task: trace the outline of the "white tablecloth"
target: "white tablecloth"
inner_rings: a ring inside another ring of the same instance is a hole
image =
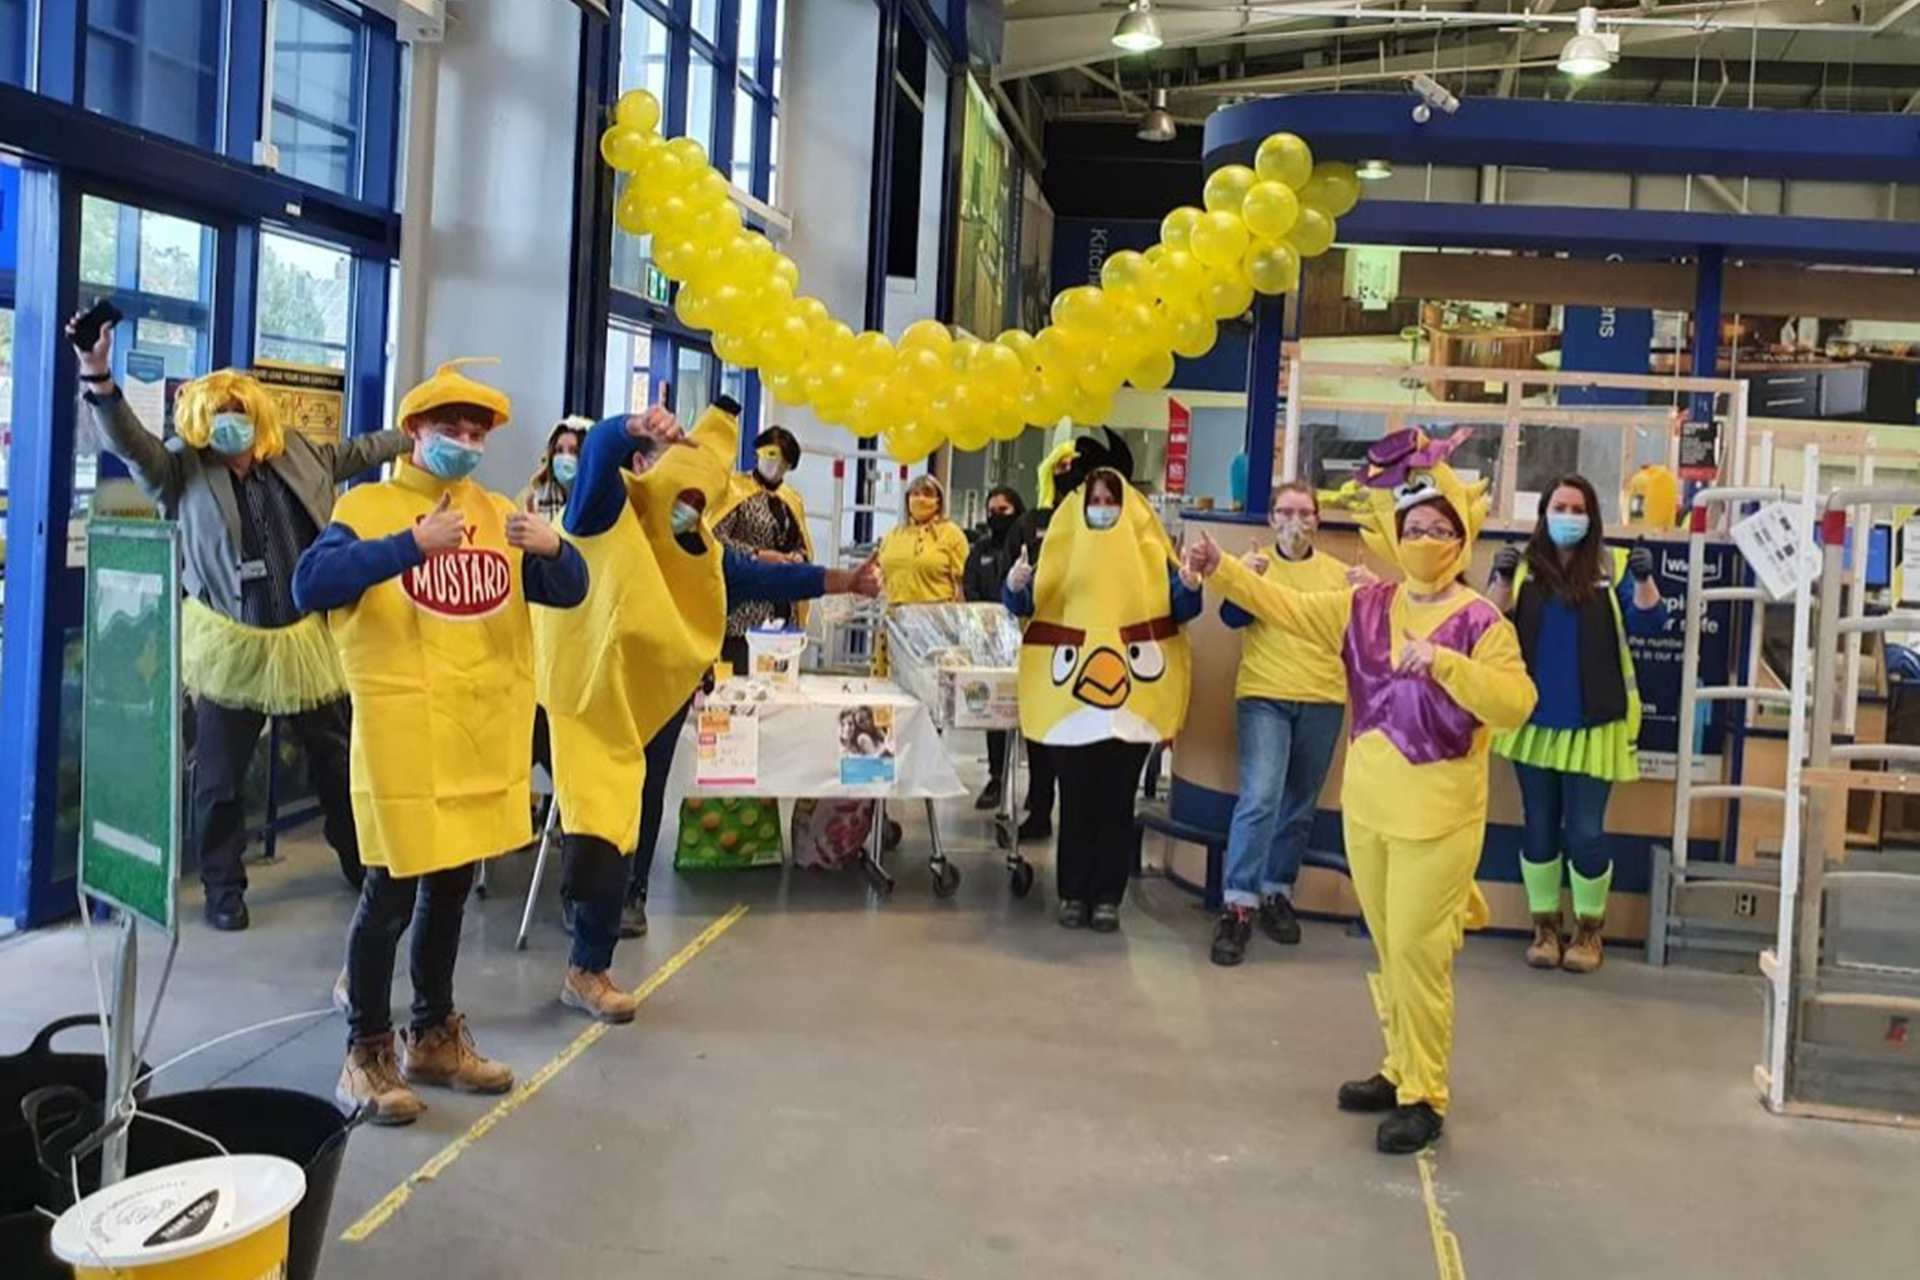
[[[967,794],[926,707],[888,680],[803,675],[797,688],[780,690],[759,706],[758,776],[751,786],[701,786],[696,783],[698,712],[689,714],[681,735],[668,785],[668,814],[678,813],[679,799],[690,796],[750,795],[783,798],[885,798],[893,801],[961,796]],[[846,707],[888,707],[894,711],[895,777],[891,783],[842,783],[839,715]]]

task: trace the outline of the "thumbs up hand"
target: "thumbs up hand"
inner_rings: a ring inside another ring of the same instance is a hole
[[[1007,574],[1007,585],[1016,592],[1024,592],[1030,587],[1034,571],[1029,559],[1027,548],[1023,545],[1017,558]]]
[[[465,536],[464,520],[461,513],[452,509],[450,494],[444,492],[434,510],[415,524],[412,534],[420,550],[428,557],[448,553],[459,548]]]
[[[1198,542],[1190,544],[1186,550],[1182,574],[1197,578],[1210,577],[1220,566],[1224,557],[1221,549],[1208,532],[1203,531]]]

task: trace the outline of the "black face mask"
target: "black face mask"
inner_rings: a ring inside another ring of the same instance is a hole
[[[986,522],[991,533],[997,538],[1004,537],[1016,517],[1011,513],[997,513],[989,512],[986,518]]]

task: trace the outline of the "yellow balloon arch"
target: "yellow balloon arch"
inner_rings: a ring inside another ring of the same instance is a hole
[[[800,269],[759,233],[745,228],[728,186],[695,139],[660,137],[661,104],[645,89],[622,95],[599,145],[605,162],[630,178],[616,208],[616,224],[631,235],[652,235],[654,265],[680,285],[673,308],[683,323],[713,332],[715,353],[732,365],[760,370],[765,387],[784,405],[809,405],[823,421],[843,425],[859,437],[882,436],[891,457],[916,463],[946,442],[966,451],[1018,436],[1029,424],[1051,428],[1064,416],[1082,424],[1104,424],[1121,385],[1156,391],[1172,380],[1175,356],[1199,357],[1215,345],[1218,322],[1245,313],[1255,294],[1282,295],[1298,286],[1302,260],[1323,254],[1334,240],[1336,219],[1356,205],[1361,190],[1351,165],[1314,162],[1308,143],[1290,132],[1271,135],[1259,146],[1253,167],[1229,164],[1207,177],[1201,208],[1182,206],[1162,220],[1160,242],[1143,252],[1119,251],[1104,260],[1100,284],[1067,288],[1052,300],[1049,325],[1036,334],[1010,328],[988,341],[933,320],[914,322],[895,343],[876,331],[856,333],[816,298],[799,295]]]

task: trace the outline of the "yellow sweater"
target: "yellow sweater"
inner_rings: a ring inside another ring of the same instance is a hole
[[[961,599],[961,583],[968,552],[967,538],[957,524],[941,516],[925,524],[901,523],[884,538],[877,553],[889,605],[956,602]]]
[[[1493,733],[1518,728],[1529,719],[1537,697],[1511,624],[1477,593],[1463,589],[1436,603],[1416,603],[1396,584],[1305,593],[1268,581],[1228,557],[1214,579],[1229,600],[1330,655],[1341,655],[1348,674],[1350,724],[1341,800],[1344,817],[1390,837],[1412,840],[1437,839],[1486,820],[1488,753]],[[1406,677],[1395,671],[1408,636],[1435,640],[1438,651],[1429,677]],[[1462,742],[1451,743],[1449,731],[1465,730]],[[1429,698],[1428,679],[1444,697]]]
[[[1283,627],[1257,619],[1242,631],[1243,649],[1235,691],[1236,698],[1265,698],[1317,703],[1343,703],[1346,698],[1346,677],[1339,655]],[[1264,579],[1295,591],[1307,593],[1345,589],[1347,563],[1317,550],[1304,560],[1290,561],[1271,551]]]

